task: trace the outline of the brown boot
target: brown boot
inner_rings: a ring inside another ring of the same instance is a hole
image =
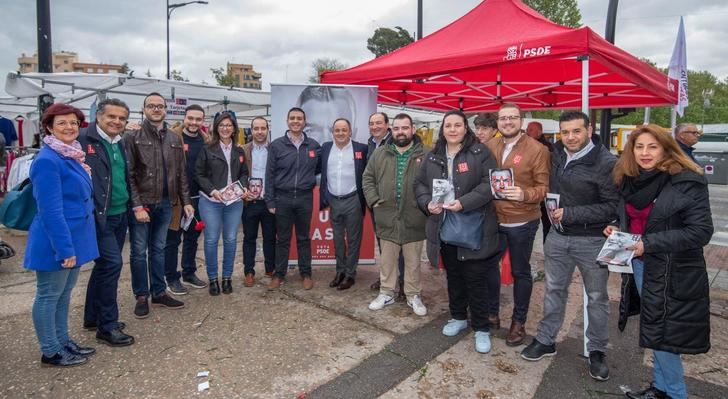
[[[525,328],[523,324],[517,321],[513,320],[510,327],[509,331],[506,337],[506,346],[517,346],[522,344],[524,340],[526,335]]]
[[[268,290],[275,290],[279,288],[283,281],[281,278],[274,276],[271,281],[268,287]]]
[[[487,317],[490,325],[490,329],[491,331],[500,329],[501,327],[500,320],[498,315],[491,315]]]
[[[307,276],[303,278],[303,288],[306,290],[310,290],[313,288],[314,284],[314,283],[311,277]]]
[[[245,287],[252,287],[254,284],[254,275],[251,273],[246,273],[245,276],[244,283],[243,283]]]

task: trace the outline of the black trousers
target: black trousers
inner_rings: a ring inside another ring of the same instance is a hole
[[[276,220],[277,240],[275,257],[276,261],[276,277],[284,278],[288,269],[288,259],[293,228],[295,225],[299,272],[302,277],[311,277],[311,253],[310,230],[313,205],[313,195],[312,191],[303,192],[299,191],[295,195],[284,193],[279,194],[276,200],[276,211],[275,216]]]
[[[118,282],[123,263],[122,252],[128,225],[126,212],[118,215],[108,216],[104,227],[96,226],[98,247],[100,256],[96,260],[88,282],[84,312],[84,322],[96,322],[98,331],[107,332],[118,327],[118,307],[117,300]]]
[[[274,215],[269,212],[264,201],[260,200],[246,202],[242,218],[244,236],[242,252],[243,254],[244,274],[255,274],[255,260],[257,239],[260,225],[262,231],[265,272],[273,272],[275,268],[276,219]]]
[[[487,259],[483,259],[460,261],[457,257],[457,247],[441,243],[441,253],[447,274],[447,282],[450,314],[453,319],[462,320],[468,320],[468,308],[470,312],[471,327],[475,331],[489,331],[490,327],[488,319],[489,301],[489,295],[488,290],[489,282],[500,279],[498,264],[499,256],[493,256]]]

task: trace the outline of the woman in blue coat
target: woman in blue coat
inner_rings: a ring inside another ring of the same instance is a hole
[[[93,211],[92,186],[89,167],[84,163],[85,155],[76,139],[85,115],[79,110],[66,104],[53,104],[43,115],[41,121],[44,146],[34,160],[30,169],[30,177],[38,212],[31,225],[24,260],[24,268],[36,271],[37,287],[32,313],[33,320],[42,353],[41,362],[42,366],[71,366],[85,363],[90,355],[96,351],[92,348],[80,347],[68,335],[68,314],[71,292],[76,283],[81,265],[98,257]]]

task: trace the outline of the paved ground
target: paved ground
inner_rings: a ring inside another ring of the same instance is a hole
[[[448,315],[445,275],[423,263],[424,300],[430,312],[426,318],[415,317],[405,303],[397,303],[377,312],[368,311],[367,304],[375,295],[367,287],[377,276],[376,266],[361,266],[356,286],[343,293],[327,288],[333,273],[329,267],[314,267],[315,289],[304,292],[294,270],[280,292],[267,292],[265,277],[253,288],[242,288],[239,263],[236,267],[234,294],[212,298],[202,289],[183,297],[187,308],[175,311],[153,308],[150,318],[138,321],[131,316],[133,304],[128,267],[124,269],[120,285],[120,310],[128,332],[137,338],[137,344],[127,348],[109,348],[100,344],[88,365],[64,370],[39,368],[38,351],[30,314],[35,288],[33,274],[22,270],[19,256],[0,264],[0,354],[0,397],[83,398],[168,398],[207,397],[216,398],[558,398],[620,397],[623,390],[643,386],[651,379],[650,355],[637,347],[637,320],[631,320],[623,334],[616,330],[616,308],[619,295],[617,275],[609,280],[612,312],[609,359],[612,375],[608,382],[596,382],[589,378],[581,353],[582,315],[580,276],[574,275],[564,327],[558,339],[558,356],[533,364],[518,357],[521,348],[508,348],[503,341],[505,330],[494,332],[493,349],[487,356],[474,353],[472,331],[450,339],[439,332]],[[726,257],[707,257],[711,282],[712,312],[712,349],[707,355],[684,356],[689,390],[692,398],[728,398],[728,298]],[[90,267],[85,266],[74,294],[70,319],[72,336],[82,344],[95,344],[93,334],[81,329],[83,297]],[[717,233],[728,232],[728,188],[710,186]],[[542,312],[543,282],[535,282],[527,330],[532,335]],[[502,323],[507,327],[512,304],[511,287],[502,287]],[[3,230],[0,235],[22,253],[25,237]],[[542,247],[536,244],[533,256],[534,269],[542,269]],[[726,249],[716,242],[706,248],[706,255]],[[209,381],[210,389],[198,394],[198,383]],[[198,253],[199,274],[203,276],[202,253]],[[196,377],[200,371],[209,371],[209,377]]]

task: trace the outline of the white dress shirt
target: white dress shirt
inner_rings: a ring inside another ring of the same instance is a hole
[[[327,166],[327,176],[328,180],[327,185],[328,191],[335,196],[344,196],[357,190],[356,183],[354,153],[351,139],[348,144],[342,148],[333,143],[329,156]]]

